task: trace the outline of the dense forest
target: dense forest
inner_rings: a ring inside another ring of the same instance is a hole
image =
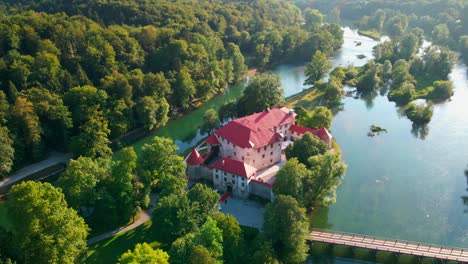
[[[326,15],[326,20],[336,22],[341,21],[345,23],[351,23],[356,27],[364,34],[375,37],[385,34],[391,37],[396,37],[400,36],[406,32],[417,28],[423,31],[425,38],[431,41],[435,44],[449,47],[454,50],[460,51],[465,61],[468,62],[468,1],[464,0],[378,0],[362,1],[356,0],[352,1],[342,0],[298,0],[297,5],[303,9],[310,8],[316,8]]]
[[[342,32],[338,24],[317,24],[312,13],[304,23],[300,9],[288,2],[273,1],[231,2],[205,1],[97,1],[4,1],[0,9],[0,120],[1,160],[0,175],[4,177],[16,168],[43,158],[49,150],[72,151],[76,156],[101,157],[111,155],[110,142],[117,141],[135,128],[153,130],[165,125],[169,118],[182,114],[219,93],[241,78],[249,67],[266,68],[279,62],[309,58],[318,50],[328,54],[342,45]],[[321,20],[321,14],[314,15]]]

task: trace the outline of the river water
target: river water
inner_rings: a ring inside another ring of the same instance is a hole
[[[467,69],[465,65],[457,64],[449,77],[455,83],[455,94],[450,101],[435,105],[433,118],[427,129],[413,130],[410,120],[400,115],[394,103],[388,101],[386,95],[366,100],[347,97],[343,100],[344,110],[339,112],[334,118],[331,130],[343,153],[343,158],[348,167],[344,181],[337,191],[337,202],[327,209],[320,212],[313,218],[313,226],[326,229],[451,246],[468,247],[468,215],[465,211],[461,197],[466,194],[467,185],[463,172],[468,163],[468,90]],[[351,64],[362,65],[372,58],[372,49],[378,42],[358,35],[349,29],[345,29],[345,42],[342,49],[332,58],[334,66]],[[286,96],[294,94],[305,88],[302,84],[304,80],[303,65],[281,65],[274,70],[281,76]],[[389,132],[375,137],[367,137],[369,127],[374,124],[384,128]],[[363,53],[367,58],[360,60],[355,56]],[[355,41],[359,41],[363,44],[357,47]]]
[[[342,150],[344,162],[349,166],[344,180],[337,192],[337,202],[328,208],[317,213],[313,218],[313,226],[320,228],[390,238],[423,242],[451,246],[468,247],[468,217],[460,197],[465,194],[467,187],[463,172],[468,163],[468,90],[467,67],[458,63],[449,78],[455,82],[455,93],[451,101],[435,105],[433,118],[426,130],[414,130],[409,120],[399,114],[395,104],[389,101],[385,95],[366,100],[349,97],[343,98],[344,108],[334,118],[331,130]],[[209,108],[219,108],[226,100],[238,98],[245,84],[241,83],[220,96],[216,97],[197,110],[177,120],[169,122],[167,126],[157,131],[157,135],[171,137],[183,152],[204,137],[198,131],[205,110]],[[345,28],[343,47],[331,58],[334,67],[353,64],[359,67],[372,58],[372,48],[379,42],[360,36],[349,28]],[[273,71],[281,76],[286,97],[304,90],[304,65],[280,65]],[[387,129],[388,133],[373,137],[367,137],[369,127],[374,124]],[[150,137],[135,144],[137,151]],[[351,263],[342,259],[332,259],[336,263]],[[356,57],[361,54],[365,55],[364,60]],[[328,258],[324,263],[330,263]]]

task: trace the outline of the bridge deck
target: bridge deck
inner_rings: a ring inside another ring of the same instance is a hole
[[[414,242],[403,241],[372,237],[346,233],[317,230],[314,230],[310,233],[309,240],[334,244],[361,248],[382,251],[412,255],[422,257],[427,257],[445,260],[457,261],[464,263],[468,263],[468,249],[444,247],[440,246]]]

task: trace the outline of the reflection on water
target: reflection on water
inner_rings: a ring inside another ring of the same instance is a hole
[[[413,127],[410,121],[400,113],[394,102],[388,102],[385,89],[369,96],[347,97],[343,99],[344,109],[335,116],[331,130],[342,150],[344,160],[348,165],[347,175],[337,192],[337,203],[315,214],[313,221],[315,227],[341,231],[452,246],[468,247],[468,216],[464,213],[466,209],[460,198],[466,194],[466,181],[462,173],[468,161],[468,90],[467,69],[465,65],[457,64],[450,75],[455,87],[455,94],[450,101],[434,105],[434,113],[431,121],[426,127]],[[345,43],[343,49],[336,54],[333,59],[334,66],[349,64],[361,65],[372,58],[372,47],[378,43],[371,40],[363,41],[363,46],[355,46],[352,39],[361,38],[349,30],[345,30]],[[296,75],[304,69],[300,66],[284,65],[277,68],[276,72],[281,76],[287,96],[302,89],[303,76]],[[377,137],[367,137],[369,126],[376,124],[389,131]],[[363,54],[367,57],[362,60],[356,59],[356,54]],[[290,74],[294,74],[294,78],[289,78]]]

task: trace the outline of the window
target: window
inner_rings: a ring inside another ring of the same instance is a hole
[[[224,175],[226,175],[226,172],[223,172]]]
[[[243,183],[241,183],[241,186],[244,187],[246,185]]]
[[[270,162],[272,163],[273,161],[271,158]]]
[[[244,162],[244,157],[242,155],[242,159]]]
[[[261,148],[257,149],[257,152],[260,153],[260,149]]]
[[[220,177],[217,175],[215,175],[215,178],[218,179]]]
[[[225,177],[224,176],[224,181],[227,182],[227,178]]]
[[[267,150],[267,146],[266,147],[265,145],[264,150]]]
[[[273,152],[270,152],[271,155],[273,155]]]
[[[270,147],[273,148],[273,144],[271,144]]]
[[[217,174],[218,170],[218,169],[216,169],[215,171]]]
[[[235,179],[233,177],[232,182],[234,185],[235,183]]]
[[[236,156],[236,152],[234,152],[234,156]]]
[[[262,158],[265,158],[265,154],[264,155],[263,153]]]
[[[242,181],[245,181],[245,178],[241,178]]]

